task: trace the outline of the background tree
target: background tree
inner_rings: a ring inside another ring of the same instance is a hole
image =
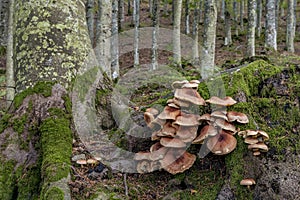
[[[265,47],[268,48],[272,49],[276,51],[277,49],[277,39],[276,22],[276,18],[275,11],[276,7],[275,4],[275,0],[266,0],[266,19],[265,38]]]
[[[172,36],[173,44],[173,55],[174,63],[181,66],[181,43],[180,38],[181,16],[182,4],[182,0],[174,0],[175,5],[174,10],[174,14],[173,31],[173,38]]]
[[[295,49],[294,48],[294,40],[295,36],[296,22],[295,9],[294,9],[296,4],[296,0],[288,0],[288,7],[287,18],[286,35],[286,45],[287,51],[294,53]]]
[[[111,40],[110,38],[111,46],[110,51],[108,54],[110,53],[111,57],[111,65],[106,65],[109,67],[111,67],[112,75],[112,79],[117,79],[119,76],[119,51],[118,46],[119,41],[118,34],[118,0],[112,0],[112,19],[111,24],[112,22],[111,29]]]
[[[190,0],[186,0],[185,3],[185,33],[188,34],[190,33],[190,8],[189,3],[190,5]]]
[[[232,2],[231,0],[227,0],[226,2],[225,0],[225,22],[224,24],[225,32],[224,45],[227,46],[232,44],[231,27],[231,18],[232,8],[231,4]]]
[[[199,65],[199,51],[198,44],[199,36],[198,38],[199,32],[199,16],[200,12],[199,11],[201,2],[195,1],[194,4],[194,15],[193,26],[193,30],[192,34],[194,43],[193,46],[193,62],[195,65]]]
[[[248,0],[248,21],[247,38],[247,55],[248,57],[255,56],[255,35],[256,19],[255,21],[256,13],[256,0]]]
[[[151,58],[152,56],[152,68],[150,69],[154,70],[157,69],[158,65],[158,60],[157,62],[158,56],[158,46],[157,37],[159,33],[158,34],[159,28],[159,4],[158,0],[153,0],[153,12],[152,16],[153,20],[153,24],[152,41],[152,53]]]
[[[256,32],[258,37],[260,37],[261,33],[262,25],[261,27],[262,15],[262,0],[257,0],[257,7],[256,11],[257,9],[256,14],[257,14],[256,21],[256,30],[257,30]]]
[[[134,66],[138,66],[139,64],[139,30],[140,12],[140,1],[138,0],[134,0],[134,9],[133,13],[134,21]]]

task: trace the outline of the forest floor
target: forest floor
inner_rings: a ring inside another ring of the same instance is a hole
[[[158,171],[148,174],[128,174],[111,171],[101,163],[82,165],[76,164],[75,160],[78,158],[89,158],[93,157],[79,140],[74,140],[73,147],[73,154],[72,179],[70,186],[74,200],[98,198],[99,199],[137,199],[141,200],[158,199],[175,199],[167,195],[179,191],[185,191],[191,200],[194,195],[206,194],[210,192],[217,193],[213,188],[221,188],[227,176],[226,171],[225,158],[210,154],[200,161],[198,160],[186,174],[196,171],[200,174],[197,178],[200,183],[201,180],[201,186],[190,185],[195,181],[190,179],[185,175],[178,175],[174,176],[164,171]],[[224,46],[223,25],[219,25],[217,30],[216,53],[216,65],[222,70],[240,66],[245,55],[246,49],[246,30],[240,31],[238,36],[233,35],[233,44],[229,46]],[[286,63],[286,57],[290,59],[287,61],[296,65],[300,65],[300,39],[299,30],[296,34],[295,47],[295,54],[290,54],[284,50],[285,33],[285,22],[283,18],[279,21],[278,52],[265,52],[263,45],[263,36],[256,41],[256,54],[260,56],[266,56],[272,63],[280,65]],[[162,93],[166,93],[165,89],[158,88],[154,89],[152,88],[146,89],[140,92],[136,92],[134,98],[135,106],[137,109],[133,115],[133,119],[144,125],[143,118],[143,111],[138,108],[146,107],[163,96],[161,95],[146,99],[145,96],[148,97],[152,94]],[[4,110],[5,80],[5,59],[3,56],[0,61],[0,110]],[[120,72],[122,76],[128,71],[133,68],[133,52],[120,56]],[[151,20],[149,16],[148,4],[141,4],[141,27],[151,26]],[[147,64],[151,63],[151,49],[144,49],[139,51],[140,57],[140,64]],[[167,51],[159,51],[159,63],[171,64],[172,53]],[[165,28],[172,28],[171,21],[171,16],[161,17],[161,26]],[[132,20],[130,16],[126,16],[124,23],[124,30],[133,29],[130,25]],[[182,70],[187,72],[194,67],[189,63],[185,63]],[[187,73],[190,77],[194,74]],[[130,196],[126,196],[127,191]],[[218,23],[223,24],[220,20]],[[219,187],[212,187],[217,185]]]

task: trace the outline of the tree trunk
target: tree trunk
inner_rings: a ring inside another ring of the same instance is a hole
[[[1,0],[0,3],[0,46],[6,46],[7,44],[7,38],[9,37],[8,32],[8,27],[9,27],[7,23],[9,20],[8,21],[9,15],[9,6],[11,2],[12,1],[6,0]]]
[[[269,48],[275,50],[276,52],[277,48],[277,39],[276,24],[275,5],[275,0],[265,0],[267,1],[266,6],[266,21],[265,40],[265,47],[269,49]]]
[[[247,55],[248,57],[255,56],[255,26],[256,8],[256,0],[248,0],[248,22],[247,39]]]
[[[111,65],[108,65],[109,68],[111,66],[112,75],[112,79],[117,79],[119,76],[119,49],[118,26],[118,0],[112,0],[112,17],[111,22],[112,26],[111,31],[111,37],[110,44],[111,46],[110,50],[111,60]]]
[[[204,24],[203,39],[201,54],[200,64],[201,68],[201,73],[203,79],[212,75],[214,71],[215,49],[216,32],[217,12],[216,4],[215,0],[205,0]]]
[[[132,12],[131,11],[131,0],[128,0],[127,3],[127,15],[130,16],[131,16]]]
[[[153,24],[152,41],[152,65],[151,69],[154,70],[156,70],[158,66],[158,60],[157,62],[158,56],[158,44],[157,39],[159,28],[159,11],[159,4],[158,0],[153,0],[153,15],[152,13],[153,20]]]
[[[244,28],[244,24],[243,20],[244,16],[244,0],[240,0],[240,27],[243,32]]]
[[[257,36],[260,37],[261,35],[261,31],[262,25],[261,27],[262,13],[262,0],[257,0],[257,14],[256,12],[257,16],[256,21],[257,23],[256,24]]]
[[[238,32],[238,11],[237,4],[237,0],[234,0],[233,3],[233,16],[235,27],[235,34],[237,37],[239,33]]]
[[[287,18],[286,35],[286,45],[287,51],[294,53],[294,46],[295,30],[296,26],[295,28],[296,23],[295,19],[296,19],[294,7],[295,3],[296,5],[296,0],[288,0],[288,9]]]
[[[225,28],[225,38],[224,45],[227,46],[232,44],[231,27],[231,7],[230,5],[231,1],[226,1],[225,4],[225,24],[224,22]]]
[[[189,26],[190,20],[190,10],[189,6],[190,2],[191,1],[187,0],[185,2],[185,33],[188,34],[190,33],[190,24]]]
[[[226,2],[225,0],[221,0],[221,8],[220,15],[221,19],[223,19],[224,21],[225,17],[225,10],[226,4],[225,6]]]
[[[174,63],[177,65],[181,66],[181,48],[180,35],[181,17],[182,4],[182,0],[175,0],[174,16],[173,31],[173,55]]]
[[[6,85],[7,89],[6,90],[6,94],[7,108],[9,108],[14,98],[15,92],[14,68],[13,51],[13,44],[14,24],[14,9],[15,1],[13,0],[10,1],[9,10],[9,16],[8,29],[7,27],[8,33],[7,44],[6,63]]]
[[[276,31],[278,34],[278,30],[279,26],[278,24],[279,22],[279,18],[280,8],[281,0],[275,0],[275,23]]]
[[[94,36],[94,10],[95,6],[94,4],[94,0],[88,0],[87,3],[87,24],[90,37],[91,43],[92,41],[92,46],[94,46],[95,37]]]
[[[1,126],[0,135],[1,140],[0,159],[1,163],[0,170],[0,199],[4,200],[13,199],[71,199],[68,183],[70,179],[70,158],[72,150],[72,133],[71,129],[69,97],[66,89],[71,89],[71,82],[76,76],[81,67],[85,67],[85,61],[91,50],[85,15],[85,7],[83,1],[73,1],[69,0],[52,2],[37,0],[28,1],[16,0],[15,13],[14,17],[15,21],[14,49],[16,72],[16,89],[17,95],[14,100],[14,107],[11,111],[10,115],[6,115],[4,119],[8,124]]]
[[[196,65],[200,64],[199,63],[199,53],[198,42],[199,26],[199,12],[200,2],[194,2],[194,13],[193,30],[193,42],[194,40],[193,47],[193,63]]]
[[[107,77],[111,77],[112,72],[111,71],[111,44],[110,46],[111,41],[110,41],[112,34],[112,14],[116,14],[117,16],[117,11],[116,13],[112,13],[112,2],[109,0],[104,0],[106,1],[101,0],[100,2],[99,0],[99,7],[101,8],[100,13],[99,22],[98,20],[99,26],[99,37],[98,35],[95,51],[98,61],[103,67],[104,72],[109,76]]]
[[[134,11],[133,15],[134,19],[134,66],[138,66],[139,64],[139,30],[140,12],[140,0],[134,0]]]
[[[122,30],[122,22],[124,19],[124,13],[123,11],[124,7],[123,2],[124,4],[123,0],[118,0],[118,29],[120,33]]]

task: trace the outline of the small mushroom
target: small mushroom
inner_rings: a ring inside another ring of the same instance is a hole
[[[181,114],[177,116],[175,122],[173,122],[173,124],[181,126],[194,126],[199,125],[199,123],[198,118],[201,116],[193,114],[189,114],[182,112],[181,113]]]
[[[174,148],[182,148],[186,147],[186,144],[184,142],[177,138],[162,137],[160,140],[160,143],[162,146]]]
[[[152,122],[153,122],[155,118],[153,114],[149,112],[145,112],[144,115],[144,120],[146,123],[148,127],[151,123]]]
[[[173,82],[171,86],[173,89],[177,89],[182,88],[183,85],[189,83],[187,80],[182,80],[184,81],[177,81]]]
[[[84,164],[85,166],[87,163],[88,162],[84,159],[79,159],[81,160],[77,160],[76,163],[80,165],[82,168]]]
[[[203,144],[204,140],[210,136],[214,136],[218,134],[218,130],[213,126],[211,125],[208,125],[204,126],[201,130],[199,135],[195,139],[192,144]]]
[[[244,179],[240,181],[240,185],[247,186],[249,188],[251,187],[249,186],[256,184],[255,180],[251,178],[247,178],[245,179]]]
[[[198,127],[197,125],[195,126],[179,126],[179,128],[176,133],[176,137],[177,137],[182,141],[185,143],[189,143],[193,141],[196,137],[197,135],[197,131]]]
[[[226,115],[227,114],[221,111],[218,110],[213,112],[209,115],[213,118],[217,118],[222,119],[228,121],[228,119]]]
[[[234,111],[230,111],[228,112],[227,113],[228,121],[231,122],[236,121],[240,123],[243,123],[244,124],[249,122],[249,120],[246,114],[239,112]]]
[[[222,106],[229,106],[233,105],[237,103],[235,100],[230,97],[228,97],[222,98],[224,99],[214,96],[213,95],[210,99],[206,100],[206,102],[212,104]]]
[[[180,111],[181,112],[179,109],[168,106],[166,106],[163,111],[163,112],[160,113],[157,117],[157,118],[165,120],[163,119],[167,120],[168,119],[175,120],[178,115],[180,115]]]
[[[213,153],[217,155],[224,155],[229,153],[233,151],[236,147],[237,141],[235,137],[230,134],[226,133],[225,131],[221,130],[220,133],[208,139],[206,144],[209,150]]]
[[[214,122],[214,126],[215,124],[216,126],[221,128],[222,129],[233,132],[234,135],[237,131],[236,128],[233,124],[232,124],[224,120],[220,119],[216,119]]]
[[[247,144],[255,144],[259,142],[260,141],[256,138],[249,137],[245,138],[244,142]]]
[[[261,142],[254,144],[252,144],[248,145],[248,149],[253,149],[251,150],[255,149],[258,149],[262,152],[267,152],[268,151],[268,147],[265,143]]]

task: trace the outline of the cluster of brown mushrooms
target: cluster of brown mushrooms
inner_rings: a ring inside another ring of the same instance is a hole
[[[221,98],[214,96],[205,101],[200,95],[197,90],[200,82],[196,80],[188,81],[184,81],[175,81],[172,86],[175,91],[173,99],[169,99],[166,106],[160,114],[158,110],[149,107],[144,114],[144,119],[146,123],[153,131],[151,139],[157,142],[151,146],[150,151],[146,152],[137,152],[134,159],[137,161],[137,171],[140,173],[147,173],[162,168],[172,174],[180,173],[190,168],[196,159],[196,156],[186,151],[190,144],[206,144],[207,148],[213,153],[219,155],[224,155],[233,151],[236,147],[237,141],[234,136],[238,131],[232,122],[243,123],[248,123],[248,117],[243,113],[232,111],[227,111],[223,108],[238,103],[230,97]],[[193,112],[193,107],[204,106],[208,103],[213,104],[216,109],[210,114],[207,113],[201,116]]]
[[[265,143],[265,141],[269,140],[269,137],[267,133],[261,130],[244,130],[246,131],[241,131],[237,134],[244,137],[244,141],[247,145],[248,143],[248,149],[253,151],[253,155],[255,156],[259,156],[261,153],[262,152],[266,152],[268,151],[268,147]]]

